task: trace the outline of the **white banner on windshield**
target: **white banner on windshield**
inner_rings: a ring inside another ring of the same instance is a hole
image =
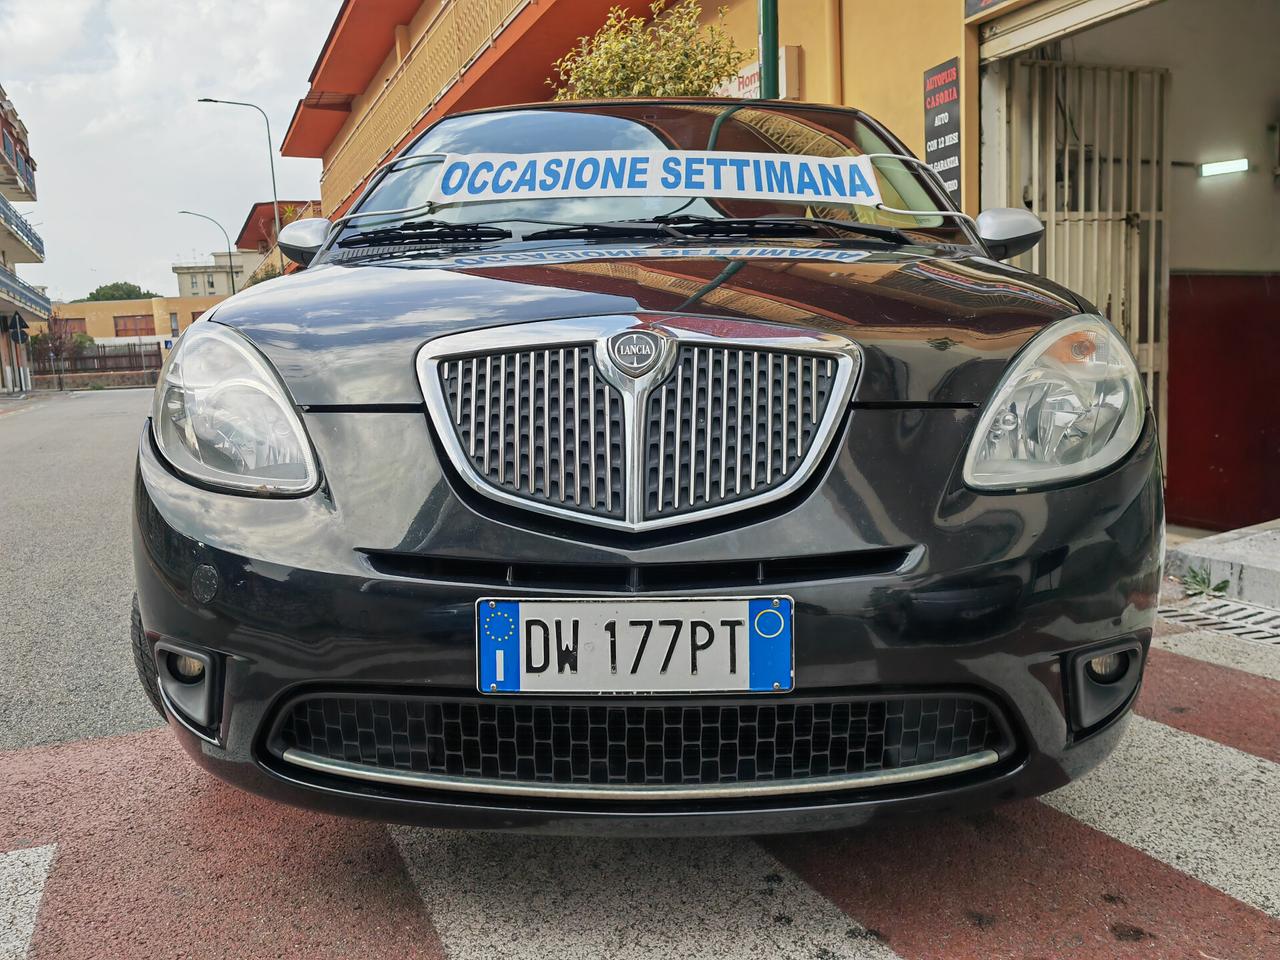
[[[826,157],[764,153],[709,151],[577,151],[522,154],[449,154],[444,158],[430,198],[436,204],[509,200],[602,197],[709,197],[828,204],[878,205],[881,199],[872,162],[866,157]]]

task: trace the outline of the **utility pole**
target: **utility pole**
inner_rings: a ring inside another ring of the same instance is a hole
[[[274,150],[270,127],[269,118],[265,110],[255,103],[204,97],[197,100],[201,103],[212,103],[228,105],[236,105],[257,110],[261,115],[265,124],[268,149],[269,166],[271,180],[274,223],[277,247],[278,249],[278,239],[281,228],[279,205],[274,166]],[[279,251],[281,273],[285,266],[283,252]]]
[[[760,91],[761,99],[779,99],[778,63],[779,59],[778,8],[777,0],[759,0],[758,16],[759,22]]]

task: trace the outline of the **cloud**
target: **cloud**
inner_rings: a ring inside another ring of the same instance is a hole
[[[5,66],[8,76],[42,68],[45,64],[62,60],[68,52],[81,44],[84,36],[83,28],[96,21],[104,4],[103,0],[45,0],[39,3],[5,0],[0,6],[0,35],[8,40],[5,46]],[[78,25],[79,29],[69,29],[68,25]]]
[[[197,210],[218,219],[233,238],[253,202],[271,198],[265,131],[260,114],[245,108],[195,103],[202,96],[253,101],[267,110],[277,151],[297,99],[305,94],[307,77],[341,0],[274,0],[267,4],[239,4],[221,0],[0,0],[0,34],[7,37],[3,83],[29,131],[40,201],[22,209],[46,241],[47,263],[18,268],[28,282],[47,284],[55,298],[79,297],[100,283],[126,278],[167,294],[177,290],[169,263],[203,257],[224,246],[221,234],[209,223],[176,215],[181,208]],[[319,162],[277,157],[276,170],[282,200],[318,197]]]

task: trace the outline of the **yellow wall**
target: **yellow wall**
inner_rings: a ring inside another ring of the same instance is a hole
[[[848,15],[856,8],[858,16],[846,15],[842,20],[845,84],[849,104],[864,110],[893,130],[918,156],[924,152],[923,72],[961,53],[963,0],[850,0],[844,4]]]
[[[84,319],[87,334],[96,340],[116,337],[114,320],[116,316],[152,315],[154,330],[143,335],[168,337],[171,331],[170,313],[178,313],[180,331],[185,329],[194,319],[193,314],[199,315],[226,298],[219,296],[201,296],[197,297],[161,297],[131,300],[55,303],[54,310],[58,316],[69,319]],[[48,324],[37,322],[31,325],[32,334],[44,332]]]
[[[801,76],[799,98],[807,102],[840,104],[844,102],[832,71],[832,63],[838,59],[838,48],[827,25],[838,22],[841,0],[780,0],[779,7],[779,46],[797,46],[801,48],[800,63]],[[751,52],[751,60],[757,59],[758,33],[757,10],[759,0],[734,0],[719,3],[707,0],[703,4],[703,23],[715,22],[718,6],[728,7],[723,24],[740,47]]]
[[[779,0],[779,44],[801,47],[801,101],[839,104],[860,108],[890,128],[916,155],[924,155],[923,72],[956,56],[961,58],[961,102],[963,195],[967,211],[977,212],[979,150],[976,28],[963,23],[963,0]],[[726,0],[721,4],[705,1],[703,22],[714,21],[716,6],[728,7],[724,23],[740,47],[756,51],[758,0]],[[830,26],[838,25],[838,43]]]

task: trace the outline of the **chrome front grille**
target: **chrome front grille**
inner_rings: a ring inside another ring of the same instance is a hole
[[[598,375],[590,346],[578,345],[553,349],[511,351],[452,359],[439,365],[440,382],[450,410],[456,434],[475,471],[489,483],[524,498],[558,504],[564,508],[621,517],[623,509],[624,454],[621,393]]]
[[[722,347],[681,346],[672,375],[649,395],[646,426],[645,516],[693,511],[746,498],[783,483],[806,458],[831,395],[837,364],[831,356]]]
[[[849,339],[820,330],[689,317],[613,316],[544,321],[456,334],[432,340],[418,353],[418,372],[431,417],[446,454],[462,480],[479,493],[513,506],[599,525],[635,531],[691,521],[773,501],[794,491],[809,478],[840,427],[860,369],[861,353]]]

